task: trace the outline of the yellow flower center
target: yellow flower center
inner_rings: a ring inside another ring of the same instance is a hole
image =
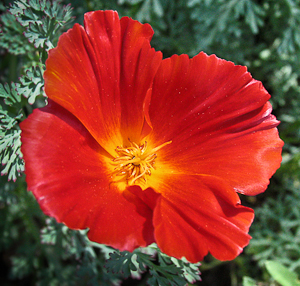
[[[112,160],[111,165],[115,166],[113,174],[119,179],[112,182],[113,183],[125,182],[128,185],[140,184],[142,185],[147,183],[147,176],[150,176],[152,171],[155,170],[155,160],[157,156],[156,152],[165,146],[171,143],[172,141],[167,142],[155,148],[149,150],[148,145],[146,140],[143,145],[139,145],[131,141],[131,147],[120,147],[118,146],[115,150],[118,156]]]

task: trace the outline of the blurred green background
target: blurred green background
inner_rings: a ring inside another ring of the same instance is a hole
[[[193,56],[202,51],[232,61],[237,64],[246,65],[254,78],[261,81],[272,96],[273,112],[281,122],[279,127],[280,137],[285,141],[282,166],[273,177],[270,185],[266,192],[256,197],[242,197],[243,203],[255,209],[256,218],[249,232],[252,237],[250,244],[238,258],[230,262],[219,262],[208,256],[200,268],[202,280],[196,285],[228,286],[245,285],[277,285],[266,270],[265,265],[266,260],[277,260],[300,277],[300,91],[300,0],[294,0],[174,0],[100,0],[72,1],[62,1],[63,5],[71,4],[74,20],[65,29],[71,27],[76,22],[83,23],[83,14],[88,11],[102,9],[113,9],[118,11],[120,16],[129,16],[137,20],[150,23],[155,31],[152,43],[156,50],[162,50],[164,57],[184,53]],[[112,277],[104,273],[103,264],[105,259],[100,250],[92,247],[80,236],[47,218],[43,215],[31,194],[26,192],[24,176],[19,177],[16,182],[7,182],[7,176],[1,176],[0,184],[0,285],[111,285]],[[18,78],[26,73],[26,68],[37,60],[34,54],[30,54],[32,46],[20,32],[22,28],[13,23],[13,17],[6,12],[8,6],[12,1],[4,1],[0,4],[1,14],[2,35],[0,39],[0,83],[18,82]],[[127,280],[120,285],[145,285],[146,273],[141,280]],[[250,277],[261,284],[245,284],[245,276]],[[9,31],[16,34],[15,39],[4,35]],[[81,276],[81,280],[73,278],[76,273]],[[34,107],[27,107],[27,113],[31,112]]]

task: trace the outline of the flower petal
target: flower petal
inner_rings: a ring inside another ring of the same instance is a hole
[[[169,255],[179,258],[186,257],[187,260],[194,263],[200,261],[209,252],[216,258],[220,260],[231,260],[241,253],[244,247],[248,244],[251,237],[247,234],[254,217],[253,210],[240,205],[240,201],[235,191],[226,185],[216,177],[208,176],[192,176],[178,175],[175,180],[174,177],[167,177],[160,189],[161,195],[158,200],[154,212],[153,222],[155,230],[155,240],[162,251]]]
[[[154,132],[150,136],[149,141],[159,144],[172,140],[172,144],[165,148],[163,161],[170,164],[188,174],[205,174],[217,176],[225,180],[238,191],[249,195],[253,195],[264,191],[268,183],[269,179],[280,166],[282,142],[279,138],[276,127],[279,123],[271,113],[272,109],[268,101],[270,96],[259,81],[254,80],[244,67],[235,65],[231,62],[219,59],[215,55],[209,56],[201,53],[190,60],[187,55],[177,56],[164,60],[156,76],[153,84],[149,115]]]
[[[50,100],[49,105],[40,110],[36,109],[28,119],[21,123],[22,135],[22,151],[24,155],[26,179],[28,185],[28,189],[32,191],[44,212],[53,217],[59,222],[63,222],[69,227],[75,229],[89,228],[89,238],[94,241],[107,244],[120,249],[130,251],[139,246],[145,246],[153,242],[152,210],[142,201],[129,202],[110,181],[110,176],[104,163],[107,158],[108,154],[94,139],[80,122],[66,110]],[[136,208],[145,210],[141,212],[137,212]]]
[[[152,28],[147,24],[143,25],[136,21],[126,18],[119,20],[117,12],[113,11],[97,11],[85,14],[85,28],[77,24],[71,29],[60,37],[57,47],[49,51],[49,57],[46,62],[45,81],[45,91],[48,97],[65,108],[78,118],[103,148],[110,153],[114,155],[114,148],[124,143],[121,135],[131,127],[129,136],[138,137],[142,130],[144,124],[143,101],[147,91],[152,86],[152,81],[161,61],[161,52],[155,52],[150,45],[150,40],[153,34]]]
[[[46,70],[44,74],[45,82],[45,91],[48,97],[67,109],[81,121],[94,137],[108,152],[112,152],[109,142],[119,145],[122,139],[118,137],[120,124],[119,119],[121,113],[118,84],[112,81],[119,78],[118,69],[119,64],[115,53],[119,53],[119,48],[115,51],[119,44],[120,39],[108,34],[103,35],[103,42],[108,44],[102,48],[103,52],[111,58],[117,60],[112,60],[109,66],[104,66],[100,69],[100,63],[96,62],[92,44],[83,27],[75,23],[74,27],[60,37],[57,47],[49,51],[49,56],[46,62]],[[115,26],[113,30],[117,32],[119,25],[118,18],[110,24]],[[110,38],[117,39],[116,43],[108,40]],[[113,80],[107,80],[107,78],[113,78]],[[100,71],[104,74],[99,75]],[[106,74],[103,73],[105,68]]]
[[[157,52],[149,45],[154,32],[149,24],[142,24],[127,17],[122,17],[121,22],[122,45],[121,60],[122,64],[121,69],[121,104],[122,108],[121,129],[124,136],[128,136],[133,142],[139,142],[141,138],[139,136],[142,132],[143,126],[148,123],[144,119],[144,113],[143,108],[144,102],[148,89],[151,87],[153,79],[157,71],[162,60],[162,52]]]

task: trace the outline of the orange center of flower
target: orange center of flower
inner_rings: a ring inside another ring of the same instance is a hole
[[[151,149],[148,148],[147,140],[142,145],[138,145],[132,141],[130,147],[120,147],[118,146],[115,150],[118,156],[112,160],[111,164],[115,166],[113,174],[120,179],[115,180],[114,183],[122,182],[126,182],[127,185],[142,184],[147,183],[147,176],[151,176],[151,171],[155,169],[154,163],[157,156],[156,152],[165,146],[171,143],[172,141],[167,142],[155,148]]]

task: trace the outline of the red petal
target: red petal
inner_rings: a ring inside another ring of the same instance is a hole
[[[112,60],[110,66],[102,66],[102,70],[107,69],[107,75],[99,75],[100,64],[95,61],[95,56],[92,52],[93,48],[84,28],[75,23],[74,27],[60,37],[57,48],[50,50],[48,58],[46,62],[46,70],[44,74],[45,82],[45,91],[48,97],[67,109],[81,121],[94,137],[108,152],[112,152],[109,142],[114,142],[115,146],[119,145],[121,141],[117,136],[119,129],[120,106],[118,85],[107,80],[107,76],[118,78],[118,63]],[[110,57],[115,58],[113,46],[117,46],[118,41],[108,46],[106,50],[110,49]],[[115,29],[118,29],[118,20],[115,25]],[[105,46],[102,50],[105,51]],[[107,39],[106,42],[110,43]]]
[[[49,57],[46,63],[45,82],[45,91],[48,97],[61,105],[77,117],[104,149],[114,155],[114,147],[123,144],[120,132],[126,132],[130,125],[132,129],[127,136],[138,137],[141,132],[144,123],[143,106],[143,101],[147,91],[151,87],[153,78],[161,61],[161,54],[150,47],[150,42],[153,32],[149,25],[143,25],[136,21],[126,18],[119,20],[117,12],[111,11],[98,11],[85,14],[85,29],[77,24],[66,33],[61,36],[57,47],[49,52]],[[134,138],[129,138],[133,141],[139,141]]]
[[[129,202],[110,181],[110,177],[107,173],[106,163],[108,154],[100,146],[77,119],[67,111],[56,104],[50,101],[49,105],[41,110],[37,109],[21,124],[22,134],[22,151],[24,155],[28,188],[33,192],[44,212],[53,217],[59,222],[63,222],[70,228],[79,229],[90,228],[89,234],[90,240],[107,244],[120,249],[130,251],[139,246],[145,246],[153,242],[152,210],[142,201]],[[142,213],[136,211],[144,209]]]
[[[149,210],[153,211],[156,205],[157,200],[160,195],[153,190],[153,189],[149,188],[142,190],[140,186],[135,185],[128,187],[125,191],[124,189],[123,195],[128,201],[134,204],[138,213],[142,214],[146,211],[148,212]],[[153,226],[152,228],[151,227],[153,233]]]
[[[155,78],[149,110],[149,115],[153,129],[150,141],[159,144],[172,140],[172,144],[168,145],[164,150],[165,157],[160,159],[189,174],[205,174],[217,176],[225,180],[238,191],[246,194],[253,195],[265,190],[270,178],[280,166],[281,158],[282,141],[279,139],[276,127],[279,122],[270,114],[272,109],[268,101],[270,96],[259,81],[254,80],[244,67],[235,65],[230,62],[202,53],[190,60],[187,55],[177,56],[164,60]]]
[[[123,17],[121,21],[122,47],[121,58],[122,65],[121,70],[121,95],[122,116],[121,120],[122,128],[122,133],[130,138],[134,142],[139,142],[141,138],[138,136],[142,133],[143,125],[147,123],[144,119],[143,104],[144,106],[144,99],[149,88],[151,87],[154,76],[162,60],[162,56],[161,52],[157,52],[152,48],[150,46],[150,41],[153,35],[153,30],[149,24],[142,24],[127,17]]]
[[[244,247],[249,243],[250,237],[247,233],[254,217],[253,210],[246,207],[241,206],[238,196],[234,190],[225,185],[222,181],[217,178],[208,176],[189,176],[179,175],[175,178],[170,176],[164,181],[164,185],[160,191],[162,196],[158,199],[156,208],[155,208],[153,221],[155,230],[155,238],[158,245],[162,251],[171,256],[178,258],[185,257],[191,262],[199,262],[209,252],[216,258],[220,260],[231,260],[241,253]]]

